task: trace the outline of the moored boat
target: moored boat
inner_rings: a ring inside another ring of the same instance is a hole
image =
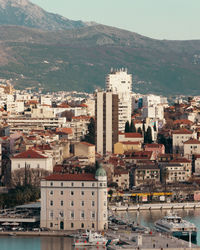
[[[184,220],[179,216],[172,214],[170,214],[163,217],[163,218],[159,220],[154,223],[155,227],[158,231],[168,233],[175,237],[187,240],[191,240],[192,242],[196,242],[197,232],[197,230],[196,225],[188,221]]]

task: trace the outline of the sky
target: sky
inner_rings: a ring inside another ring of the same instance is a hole
[[[182,40],[200,39],[200,0],[29,0],[38,5],[47,11],[59,14],[70,19],[74,20],[91,21],[128,30],[153,38],[159,39]]]

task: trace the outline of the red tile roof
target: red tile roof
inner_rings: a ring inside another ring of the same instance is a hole
[[[59,133],[69,134],[73,134],[72,128],[56,128],[56,132]]]
[[[18,154],[12,157],[12,158],[17,159],[17,158],[26,159],[26,158],[39,159],[39,158],[42,159],[47,158],[47,157],[41,154],[34,150],[30,149],[26,151]]]
[[[82,144],[88,146],[94,146],[96,145],[86,142],[82,141],[84,142],[79,142]]]
[[[190,139],[185,142],[183,143],[186,144],[200,144],[200,141],[196,139]]]
[[[63,108],[70,108],[70,106],[66,103],[62,103],[56,107]]]
[[[163,147],[163,144],[151,143],[153,144],[145,144],[145,149],[148,148],[159,148]]]
[[[189,120],[185,119],[180,119],[182,120],[176,120],[172,123],[177,124],[184,124],[189,125],[193,124],[193,122]]]
[[[138,145],[142,143],[139,141],[132,142],[130,141],[120,141],[122,142],[118,142],[123,144],[127,145],[125,144],[130,145]]]
[[[53,174],[49,176],[46,177],[45,180],[50,181],[97,181],[97,180],[93,174],[87,174],[83,173],[85,174]]]
[[[185,129],[181,129],[179,130],[175,130],[171,132],[174,134],[193,134],[193,132],[189,130]]]
[[[189,160],[185,158],[176,158],[178,159],[174,159],[169,162],[173,163],[191,163],[191,160]]]
[[[119,135],[125,135],[125,138],[142,138],[143,136],[139,133],[125,133],[119,132]]]

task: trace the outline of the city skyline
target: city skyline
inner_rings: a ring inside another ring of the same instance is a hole
[[[117,2],[112,0],[108,2],[104,0],[98,2],[90,0],[80,1],[81,0],[68,1],[60,0],[55,2],[46,0],[31,0],[31,2],[43,8],[47,11],[59,14],[67,18],[74,20],[81,20],[86,22],[93,21],[98,23],[116,27],[124,29],[138,33],[142,35],[157,39],[181,40],[200,39],[200,36],[198,31],[197,24],[200,23],[200,18],[198,14],[198,11],[200,7],[200,2],[196,0],[189,1],[185,0],[167,0],[169,1],[152,0],[148,1],[144,0],[126,0],[126,4],[118,1]]]

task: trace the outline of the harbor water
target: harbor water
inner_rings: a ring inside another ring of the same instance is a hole
[[[9,236],[0,236],[0,250],[70,250],[75,249],[72,247],[73,239],[65,237],[23,237],[15,236],[17,237]],[[140,211],[128,212],[116,212],[117,217],[119,217],[125,220],[132,221],[136,222],[145,226],[152,228],[154,227],[154,222],[167,214],[166,210],[161,211],[159,210],[154,210],[152,211]],[[197,244],[200,245],[200,209],[193,209],[189,210],[173,210],[176,214],[189,221],[194,223],[198,229],[197,240]]]
[[[154,222],[162,218],[170,212],[166,210],[145,210],[147,211],[143,211],[123,212],[116,212],[117,217],[119,217],[125,220],[131,221],[132,222],[133,221],[144,226],[146,226],[152,229],[154,229]],[[196,209],[186,210],[182,209],[180,210],[171,210],[171,212],[176,214],[182,217],[182,218],[195,224],[198,230],[197,235],[197,245],[199,245],[200,247],[200,209]]]

